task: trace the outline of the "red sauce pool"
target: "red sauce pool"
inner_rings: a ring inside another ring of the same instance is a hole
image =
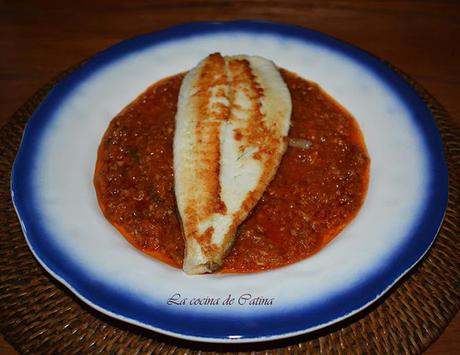
[[[310,144],[307,149],[289,147],[275,177],[250,215],[240,226],[234,247],[226,257],[221,272],[254,272],[281,267],[304,259],[317,252],[336,236],[357,214],[363,202],[367,190],[370,162],[362,135],[353,117],[318,86],[285,70],[280,70],[290,90],[293,104],[290,137],[307,140]],[[122,234],[135,247],[152,256],[175,267],[181,267],[184,253],[184,243],[175,204],[172,147],[177,97],[184,74],[179,74],[160,81],[150,87],[112,120],[99,146],[94,182],[100,207],[105,216]]]

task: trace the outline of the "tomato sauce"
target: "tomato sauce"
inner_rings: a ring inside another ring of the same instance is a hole
[[[240,226],[234,246],[225,259],[221,272],[254,272],[281,267],[304,259],[317,252],[336,236],[357,214],[363,202],[367,190],[370,162],[362,135],[353,117],[318,86],[285,70],[280,70],[291,93],[293,108],[289,137],[304,142],[304,146],[289,146],[275,177],[250,215]],[[149,88],[112,120],[99,146],[94,182],[100,207],[107,220],[114,225],[129,242],[142,251],[175,267],[181,267],[184,253],[184,242],[175,203],[172,148],[177,98],[184,73],[160,81]]]

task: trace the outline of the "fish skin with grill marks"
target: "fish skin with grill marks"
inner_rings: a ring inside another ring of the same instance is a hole
[[[289,129],[292,105],[289,91],[274,63],[262,57],[241,55],[235,56],[224,56],[214,53],[205,58],[185,76],[181,86],[178,101],[173,149],[175,194],[185,242],[183,269],[187,274],[199,274],[213,272],[221,266],[223,259],[232,246],[239,226],[258,202],[266,188],[275,175],[283,155],[287,148],[287,137]]]

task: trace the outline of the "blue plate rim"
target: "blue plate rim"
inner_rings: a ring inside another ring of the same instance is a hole
[[[81,299],[100,311],[113,317],[166,334],[186,339],[211,342],[247,342],[264,341],[297,335],[324,327],[359,312],[379,298],[422,259],[433,243],[442,223],[447,204],[448,176],[442,142],[431,111],[408,83],[391,68],[375,56],[320,32],[298,26],[265,21],[242,20],[227,22],[194,22],[171,27],[164,30],[139,36],[119,43],[97,54],[84,65],[61,80],[48,94],[31,117],[25,129],[12,170],[11,183],[12,200],[27,242],[32,252],[43,267]],[[288,315],[283,319],[259,319],[262,326],[255,329],[244,329],[238,318],[228,319],[228,324],[222,326],[222,320],[209,317],[205,320],[187,319],[178,315],[172,322],[169,314],[161,314],[162,308],[144,315],[146,305],[132,297],[122,294],[118,291],[83,282],[77,265],[64,265],[63,260],[52,256],[53,250],[48,250],[39,242],[46,231],[36,218],[38,207],[28,201],[32,187],[24,172],[34,166],[33,148],[40,140],[40,135],[46,129],[47,119],[54,111],[56,102],[63,100],[78,83],[102,67],[124,55],[172,40],[182,39],[190,36],[227,31],[232,32],[270,33],[315,43],[341,52],[367,67],[391,88],[406,104],[420,132],[427,149],[431,174],[428,203],[399,253],[393,255],[387,267],[352,289],[326,300],[314,310],[306,309]],[[114,292],[120,299],[112,301]],[[217,321],[221,329],[214,329]]]

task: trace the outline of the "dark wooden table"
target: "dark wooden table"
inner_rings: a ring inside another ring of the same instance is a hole
[[[0,125],[4,124],[16,109],[41,86],[58,73],[87,57],[122,40],[141,34],[158,30],[179,23],[202,20],[264,19],[302,25],[331,35],[369,51],[387,60],[414,78],[436,97],[456,121],[460,125],[460,2],[456,1],[298,1],[274,1],[270,0],[234,1],[126,1],[14,1],[0,0]],[[449,354],[460,353],[460,317],[458,314],[445,332],[428,350],[428,354]],[[1,337],[0,354],[16,354]]]

